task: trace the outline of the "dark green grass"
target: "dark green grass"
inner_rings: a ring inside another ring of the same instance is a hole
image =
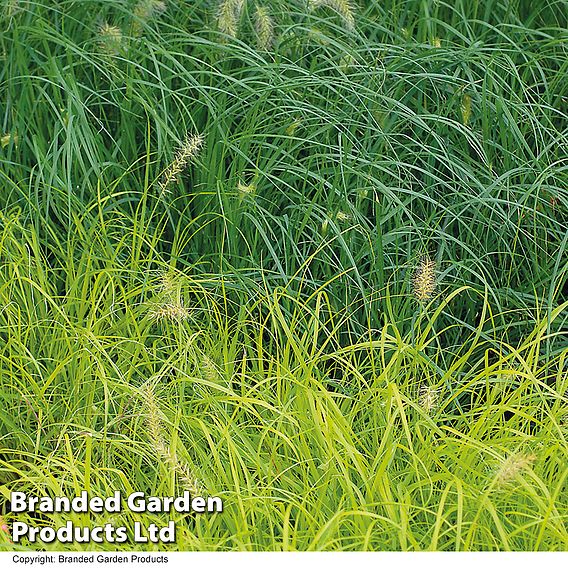
[[[1,391],[6,407],[16,409],[3,417],[2,491],[22,485],[40,492],[139,485],[158,494],[175,489],[173,464],[159,466],[144,431],[142,384],[155,383],[174,453],[178,450],[210,492],[224,493],[231,505],[222,519],[198,521],[181,539],[181,548],[478,549],[557,549],[565,545],[566,372],[568,229],[568,105],[567,10],[562,2],[359,2],[353,30],[331,9],[309,10],[302,1],[270,2],[275,32],[273,50],[258,50],[254,29],[256,1],[247,1],[236,39],[220,34],[212,2],[171,2],[147,21],[134,17],[136,2],[4,2],[0,11],[0,191]],[[170,271],[190,315],[183,323],[156,325],[147,314],[165,301],[157,283]],[[204,148],[176,183],[161,193],[159,182],[187,133],[204,134]],[[437,262],[437,295],[425,306],[412,296],[412,273],[424,253]],[[511,490],[497,489],[501,461],[522,451],[536,459]],[[104,22],[122,29],[121,49],[109,54],[99,29]],[[420,408],[419,388],[441,388],[435,417]],[[69,474],[59,475],[45,458],[50,455]]]

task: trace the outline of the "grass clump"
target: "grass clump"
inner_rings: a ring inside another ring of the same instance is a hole
[[[72,496],[82,489],[103,496],[115,490],[168,497],[184,490],[223,497],[224,512],[213,515],[103,514],[95,523],[177,522],[177,550],[562,550],[568,539],[566,527],[568,255],[567,217],[565,18],[552,2],[499,4],[487,9],[474,4],[349,2],[125,2],[53,3],[12,2],[1,13],[0,64],[0,397],[6,410],[0,417],[0,544],[12,551],[8,531],[15,520],[37,524],[39,519],[9,511],[9,492]],[[55,528],[79,519],[61,512],[39,520]],[[84,544],[34,544],[26,548],[79,550]],[[148,545],[139,548],[172,550],[172,545]],[[113,544],[91,544],[92,549],[117,549]]]

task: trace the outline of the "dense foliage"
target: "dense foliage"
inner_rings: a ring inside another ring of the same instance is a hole
[[[555,550],[567,547],[568,421],[568,12],[561,1],[278,0],[169,1],[146,0],[5,0],[0,8],[0,396],[0,493],[5,500],[0,512],[8,528],[16,518],[6,503],[11,490],[46,495],[143,491],[151,495],[172,495],[185,490],[223,497],[226,509],[218,515],[177,515],[178,541],[173,550]],[[70,519],[93,524],[168,521],[168,514],[29,516],[30,524],[60,526]],[[85,545],[41,545],[36,548],[85,549]],[[2,548],[17,548],[0,529]]]

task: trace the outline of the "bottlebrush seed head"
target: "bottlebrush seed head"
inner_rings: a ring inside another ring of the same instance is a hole
[[[501,486],[505,485],[510,482],[513,481],[522,470],[528,468],[532,462],[536,460],[536,455],[532,454],[517,454],[519,453],[511,455],[502,461],[495,474],[495,479],[496,485]]]
[[[256,192],[256,186],[254,183],[248,184],[239,181],[237,184],[237,190],[241,199],[248,195],[249,196],[253,196]]]
[[[105,23],[100,26],[98,42],[102,52],[107,55],[118,55],[121,51],[123,47],[123,35],[121,29],[116,26]]]
[[[159,322],[167,320],[174,322],[180,322],[187,319],[190,314],[190,310],[182,304],[184,303],[180,301],[171,301],[168,302],[157,304],[152,307],[149,314],[150,318]]]
[[[415,271],[413,279],[413,290],[415,298],[420,302],[425,302],[431,299],[434,294],[436,287],[436,262],[427,257],[423,257]]]
[[[326,7],[336,12],[340,17],[346,29],[351,32],[355,30],[355,15],[354,17],[355,10],[351,0],[309,0],[308,5],[309,9],[313,11],[321,7]]]
[[[470,119],[472,107],[472,100],[469,94],[465,93],[462,98],[461,105],[462,122],[466,127],[468,124]]]
[[[203,146],[204,140],[202,134],[196,134],[187,136],[183,144],[179,148],[173,161],[163,174],[160,184],[161,192],[164,193],[167,191],[170,184],[178,180],[179,175],[183,172],[191,161],[196,157]]]
[[[164,440],[163,416],[158,402],[153,384],[147,383],[142,392],[147,414],[146,424],[148,431],[148,435],[153,444],[154,449],[156,453],[175,473],[177,478],[181,485],[195,495],[199,495],[202,489],[200,481],[196,478],[188,464],[178,459]]]
[[[155,0],[140,0],[134,7],[133,12],[134,20],[132,26],[132,32],[133,36],[137,37],[141,35],[143,27],[146,24],[156,15],[164,13],[167,7],[165,1]]]
[[[244,0],[222,0],[219,5],[217,12],[217,26],[219,31],[233,38],[237,37],[239,23],[244,3]]]
[[[428,413],[432,411],[437,407],[439,398],[439,390],[429,386],[421,386],[419,393],[419,403],[422,408]]]
[[[274,23],[266,7],[260,6],[256,8],[255,17],[255,29],[259,50],[268,51],[272,48],[274,41]]]

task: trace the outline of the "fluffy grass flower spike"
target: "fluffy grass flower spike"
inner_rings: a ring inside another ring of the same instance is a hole
[[[189,316],[190,312],[188,308],[184,306],[183,302],[180,300],[174,300],[154,305],[151,309],[150,314],[151,319],[161,322],[163,321],[180,322],[186,320]]]
[[[179,483],[186,489],[195,495],[199,495],[202,490],[201,484],[191,470],[188,464],[178,459],[164,440],[163,415],[156,397],[154,384],[148,382],[143,389],[143,398],[146,409],[148,435],[152,443],[156,453],[175,473]]]
[[[201,134],[188,135],[183,143],[178,150],[173,161],[165,171],[160,182],[160,187],[161,193],[165,193],[168,189],[170,185],[179,179],[179,175],[184,171],[192,160],[197,156],[203,145],[204,140]]]
[[[264,51],[268,51],[272,48],[274,41],[274,24],[267,8],[262,6],[257,6],[255,14],[255,29],[258,48]]]
[[[222,0],[219,5],[217,12],[217,26],[220,32],[233,38],[237,38],[238,29],[242,11],[244,4],[244,0]]]
[[[439,390],[432,387],[423,385],[420,389],[419,394],[419,403],[423,410],[427,413],[429,413],[436,409],[438,405],[439,395]]]
[[[140,0],[135,6],[133,12],[134,20],[132,26],[132,32],[133,36],[139,36],[142,32],[143,26],[147,24],[154,16],[164,13],[167,7],[165,1],[155,0]]]
[[[521,472],[529,467],[531,463],[536,460],[536,456],[533,454],[528,454],[514,453],[502,461],[495,474],[495,482],[497,486],[501,487],[506,485],[515,479]]]
[[[321,7],[326,7],[336,12],[340,17],[344,26],[348,31],[353,32],[355,29],[355,15],[354,17],[355,10],[351,0],[309,0],[308,5],[309,9],[313,11]]]
[[[119,27],[105,23],[100,26],[99,31],[98,43],[101,51],[104,55],[114,56],[119,55],[123,48],[123,36],[122,31]]]
[[[414,296],[419,302],[423,303],[429,301],[433,296],[437,285],[436,278],[436,262],[426,256],[421,259],[419,264],[415,271],[413,278],[413,290]]]

